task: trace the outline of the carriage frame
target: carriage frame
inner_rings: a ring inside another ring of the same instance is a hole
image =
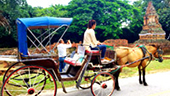
[[[65,72],[60,73],[58,69],[60,64],[57,61],[57,55],[55,52],[58,42],[54,45],[50,42],[58,30],[62,29],[64,27],[64,31],[62,35],[58,41],[62,38],[68,29],[73,19],[71,18],[67,18],[45,17],[37,17],[35,18],[18,18],[16,21],[17,25],[18,43],[18,52],[17,61],[8,68],[5,73],[3,79],[3,83],[1,91],[2,96],[19,94],[20,95],[42,95],[44,90],[48,91],[48,88],[44,87],[47,85],[52,85],[50,90],[53,90],[52,94],[55,96],[57,95],[57,85],[56,81],[59,81],[61,84],[64,92],[67,93],[63,82],[68,81],[76,81],[76,88],[80,88],[85,89],[91,88],[91,91],[94,96],[102,95],[106,95],[111,96],[113,93],[115,85],[115,82],[113,74],[121,67],[115,67],[115,54],[111,57],[113,60],[106,64],[102,64],[100,58],[100,50],[89,51],[85,50],[84,56],[77,59],[76,61],[72,62],[69,61],[71,57],[65,61],[69,66]],[[41,29],[46,28],[45,32],[40,34],[40,36],[36,36],[30,29]],[[31,48],[33,45],[35,50],[30,53],[28,46],[28,39],[32,43]],[[11,72],[10,69],[16,66],[20,66],[15,70]],[[11,89],[11,86],[15,86],[16,90]],[[28,35],[28,31],[31,36],[30,38]],[[80,58],[83,61],[78,62]],[[23,90],[17,89],[18,88],[23,88]],[[46,37],[42,35],[47,34]],[[50,33],[49,30],[53,30]],[[99,86],[102,89],[98,89]],[[106,90],[108,92],[102,92]],[[82,83],[82,81],[85,82],[86,83]],[[34,40],[31,39],[34,38]],[[17,91],[22,91],[20,92]]]

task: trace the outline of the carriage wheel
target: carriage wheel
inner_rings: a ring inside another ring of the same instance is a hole
[[[3,83],[8,76],[14,69],[14,68],[18,68],[22,66],[25,66],[25,64],[19,62],[15,62],[17,63],[12,64],[6,71],[3,77]]]
[[[94,78],[91,84],[91,91],[94,96],[111,96],[113,93],[115,87],[115,83],[114,78],[110,73],[104,72],[100,72],[102,73],[97,74]]]
[[[6,95],[13,96],[25,96],[29,95],[33,96],[42,95],[47,96],[45,95],[55,96],[56,94],[57,89],[57,85],[54,78],[50,72],[45,68],[38,66],[25,66],[21,67],[12,72],[5,81],[2,87],[1,92],[1,96],[8,96]],[[50,81],[51,80],[53,81]]]
[[[91,82],[93,78],[96,74],[92,71],[88,70],[86,70],[81,82],[80,86],[79,84],[80,88],[85,89],[86,89],[90,88],[91,84]]]

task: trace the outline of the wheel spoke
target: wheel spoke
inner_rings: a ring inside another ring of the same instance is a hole
[[[99,96],[100,92],[99,90],[96,95],[97,96]],[[100,88],[99,87],[99,89],[100,89]]]
[[[89,70],[87,70],[84,75],[84,78],[83,76],[80,86],[79,84],[80,88],[85,89],[86,89],[90,88],[91,84],[91,82],[93,78],[95,75],[95,73],[93,71]]]
[[[37,82],[37,79],[38,75],[37,74],[34,80],[33,86],[33,88],[36,80]],[[40,70],[39,68],[38,73]]]
[[[27,69],[29,69],[28,72],[29,70],[29,75],[30,87],[32,87],[31,84],[32,84],[31,81],[30,76],[31,78],[30,72],[30,68]]]
[[[27,90],[9,90],[12,91],[24,91],[25,92]],[[7,89],[6,91],[8,91]]]
[[[38,84],[34,82],[36,82],[39,75],[36,75],[35,80],[34,78],[33,88],[36,88],[36,84],[37,85],[41,82],[38,82]],[[36,74],[39,74],[41,69],[39,68],[37,72],[39,72]]]
[[[26,85],[28,89],[29,87],[28,83],[26,83],[24,79],[23,78],[23,77],[19,72],[18,70],[17,72]]]
[[[9,79],[9,81],[15,83],[14,86],[16,84],[21,87],[27,90],[27,88],[26,88],[20,84],[16,82],[11,79]]]
[[[34,83],[35,86],[34,87],[35,89],[38,85],[38,84],[42,83],[40,82],[36,83],[37,84]],[[43,81],[46,77],[45,75],[44,78],[43,78],[38,81]]]
[[[92,94],[95,96],[111,96],[114,90],[115,84],[114,86],[115,82],[113,77],[110,73],[104,72],[100,72],[102,73],[97,74],[92,81],[91,90]]]
[[[1,96],[29,96],[27,95],[35,96],[40,95],[40,96],[44,94],[49,94],[49,96],[56,96],[57,86],[57,85],[53,76],[50,72],[46,69],[42,67],[36,66],[23,66],[13,71],[7,78],[4,82],[3,86],[2,87],[1,94],[2,92]],[[46,78],[49,78],[53,81],[51,81],[48,79]]]

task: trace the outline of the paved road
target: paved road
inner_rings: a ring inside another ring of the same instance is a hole
[[[115,90],[112,96],[170,96],[170,71],[166,72],[161,72],[159,73],[146,75],[146,80],[148,84],[148,86],[144,86],[139,84],[138,81],[138,76],[128,78],[124,78],[119,80],[121,89],[121,91],[119,91]],[[57,96],[92,96],[90,89],[84,90],[75,90],[71,92],[67,93],[62,92],[62,91],[60,88],[57,93]],[[65,90],[70,90],[70,88],[69,88]],[[72,89],[74,89],[73,87]]]

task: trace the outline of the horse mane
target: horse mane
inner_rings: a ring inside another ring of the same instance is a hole
[[[157,48],[158,50],[161,46],[157,44],[151,44],[148,46],[152,46]]]

